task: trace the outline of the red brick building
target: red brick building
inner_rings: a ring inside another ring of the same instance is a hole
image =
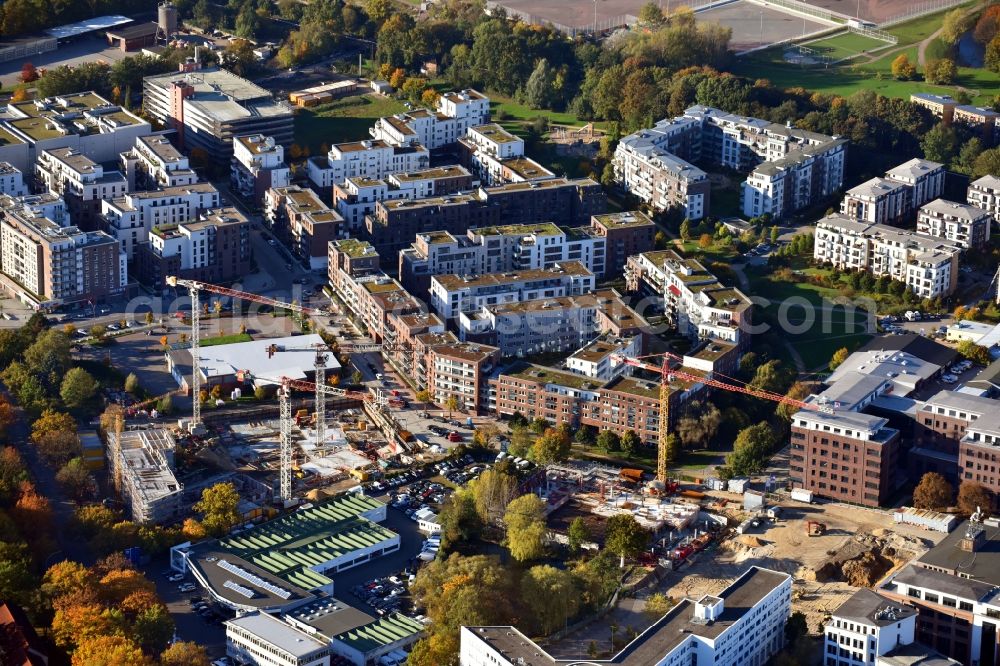
[[[917,407],[914,417],[913,440],[908,459],[911,476],[916,479],[928,472],[935,472],[943,475],[956,485],[965,479],[964,470],[974,471],[976,454],[960,453],[960,443],[966,435],[967,428],[976,423],[978,419],[996,410],[1000,403],[988,398],[951,391],[941,391]]]
[[[606,275],[617,276],[623,272],[628,257],[654,250],[656,226],[648,216],[640,211],[627,211],[623,212],[596,215],[591,218],[591,225],[598,235],[606,238]]]

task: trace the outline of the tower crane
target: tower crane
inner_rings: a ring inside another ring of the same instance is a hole
[[[669,423],[669,399],[672,388],[672,382],[676,379],[703,384],[710,387],[751,396],[814,411],[833,412],[828,406],[801,401],[776,393],[748,386],[736,379],[715,373],[734,383],[728,383],[714,378],[690,373],[683,370],[683,357],[668,352],[652,356],[662,356],[662,363],[656,364],[643,360],[651,357],[628,357],[620,355],[614,356],[612,360],[619,363],[657,373],[661,375],[659,415],[659,433],[657,463],[657,480],[664,484],[667,480]]]
[[[201,421],[200,388],[200,303],[200,292],[204,291],[234,298],[285,309],[307,315],[328,315],[328,312],[317,308],[311,308],[252,293],[228,288],[199,281],[167,276],[166,283],[175,288],[179,286],[187,288],[191,299],[192,317],[191,349],[192,365],[192,385],[193,407],[191,425],[191,430],[195,430]]]

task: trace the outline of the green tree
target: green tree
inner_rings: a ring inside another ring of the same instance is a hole
[[[685,218],[682,222],[680,226],[680,236],[682,240],[686,242],[690,240],[692,236],[692,228],[691,223],[689,219]]]
[[[482,529],[482,522],[478,515],[475,498],[471,490],[464,488],[458,488],[444,503],[439,514],[439,520],[442,530],[442,548],[447,551],[452,548],[454,544],[467,543],[479,537]]]
[[[620,438],[620,445],[623,452],[630,456],[637,452],[641,445],[641,440],[635,431],[631,430],[626,430]]]
[[[365,8],[368,15],[373,21],[379,24],[384,23],[393,13],[393,6],[391,0],[366,0],[365,4]]]
[[[128,374],[124,383],[124,388],[126,392],[135,395],[139,395],[141,392],[141,386],[138,378],[135,373],[130,373]]]
[[[591,539],[590,531],[582,517],[576,516],[570,524],[567,531],[568,545],[571,553],[578,553],[582,545]]]
[[[529,561],[540,558],[544,554],[546,537],[545,508],[543,501],[536,495],[529,493],[513,500],[508,505],[504,515],[504,523],[506,527],[506,536],[505,543],[510,551],[512,557],[521,562]]]
[[[850,353],[849,349],[846,347],[842,347],[834,352],[829,363],[829,369],[832,371],[836,370],[849,357]]]
[[[631,514],[617,514],[612,516],[606,521],[605,532],[605,548],[620,557],[620,567],[624,567],[626,557],[634,557],[643,551],[649,543],[650,535],[648,531],[639,524]]]
[[[972,178],[978,178],[987,175],[1000,175],[1000,149],[996,148],[992,148],[983,151],[976,157],[973,169]]]
[[[947,58],[941,58],[928,62],[925,68],[925,80],[929,83],[940,85],[951,85],[954,81],[957,74],[957,67],[954,60]]]
[[[648,2],[641,7],[638,18],[640,23],[646,26],[657,27],[664,23],[665,17],[661,8],[655,2]]]
[[[134,637],[147,653],[156,654],[162,653],[174,635],[174,621],[164,605],[160,604],[145,610],[136,617],[133,626]]]
[[[954,491],[952,487],[942,475],[932,472],[928,472],[923,475],[913,492],[913,503],[916,508],[938,510],[950,507]]]
[[[665,443],[666,449],[666,459],[668,467],[676,463],[680,457],[682,449],[680,437],[675,433],[670,433],[667,438]]]
[[[451,419],[454,411],[458,410],[460,405],[458,398],[455,394],[449,394],[445,401],[445,406],[449,411],[449,419]]]
[[[960,142],[955,128],[940,122],[925,135],[920,144],[926,159],[948,164],[954,159],[958,152]]]
[[[780,230],[777,225],[773,225],[770,230],[770,244],[777,244],[780,236]]]
[[[992,359],[989,350],[985,347],[976,344],[968,339],[959,343],[956,349],[963,357],[979,365],[988,366],[992,363]]]
[[[593,426],[584,424],[577,428],[573,437],[574,441],[587,446],[594,445],[596,441],[597,431]]]
[[[546,59],[541,58],[526,83],[524,91],[525,102],[533,109],[542,109],[551,108],[553,100],[554,88],[557,72],[551,67]]]
[[[649,616],[651,620],[655,621],[664,616],[675,605],[670,597],[662,593],[656,592],[647,597],[643,612]]]
[[[547,565],[539,565],[531,568],[521,577],[521,598],[532,612],[539,633],[547,635],[560,628],[567,626],[569,620],[579,611],[579,598],[575,586],[576,582],[572,573]]]
[[[743,429],[738,433],[734,445],[734,450],[726,458],[726,465],[735,476],[743,476],[758,473],[763,470],[764,465],[776,442],[776,436],[770,425],[766,422],[762,422]]]
[[[972,15],[967,15],[966,10],[962,8],[958,8],[946,13],[942,21],[941,31],[939,37],[946,44],[952,45],[957,44],[963,34],[970,30],[974,22]]]
[[[89,331],[90,335],[95,341],[99,343],[105,341],[107,334],[107,327],[101,324],[92,325]]]
[[[518,496],[518,481],[515,475],[504,473],[494,468],[486,470],[481,474],[480,478],[470,485],[474,498],[476,512],[482,521],[487,524],[498,524],[510,502]]]
[[[201,500],[194,505],[194,510],[203,514],[202,522],[210,534],[221,537],[241,521],[241,516],[237,508],[240,498],[235,486],[231,483],[216,483],[216,484],[203,490]]]
[[[78,409],[91,403],[98,390],[98,384],[87,371],[78,367],[69,370],[63,378],[60,389],[60,395],[65,405],[71,409]]]
[[[606,452],[612,452],[620,450],[621,446],[620,438],[614,431],[604,430],[599,433],[597,437],[596,444],[599,449]]]
[[[77,457],[72,459],[61,468],[56,475],[56,481],[65,488],[67,492],[77,500],[81,500],[86,497],[90,489],[91,483],[91,476],[82,458]]]
[[[784,631],[786,643],[791,646],[795,645],[799,639],[808,634],[808,628],[805,614],[800,611],[795,611],[790,616],[785,625]]]
[[[986,46],[984,58],[984,64],[987,69],[993,72],[1000,72],[1000,35],[996,35]]]

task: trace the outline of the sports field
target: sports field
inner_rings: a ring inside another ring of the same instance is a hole
[[[825,62],[836,62],[878,49],[892,47],[890,43],[850,32],[844,32],[836,35],[818,40],[803,43],[803,45],[814,52],[815,56],[822,56]]]
[[[736,53],[775,43],[798,38],[828,27],[826,24],[782,11],[773,7],[767,7],[744,0],[737,1],[696,13],[697,20],[704,22],[715,22],[732,29],[731,47]]]

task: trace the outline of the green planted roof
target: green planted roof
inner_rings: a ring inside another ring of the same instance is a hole
[[[371,623],[343,633],[333,639],[342,642],[363,653],[394,643],[407,637],[423,631],[424,627],[419,621],[402,615],[396,615],[383,617]]]

